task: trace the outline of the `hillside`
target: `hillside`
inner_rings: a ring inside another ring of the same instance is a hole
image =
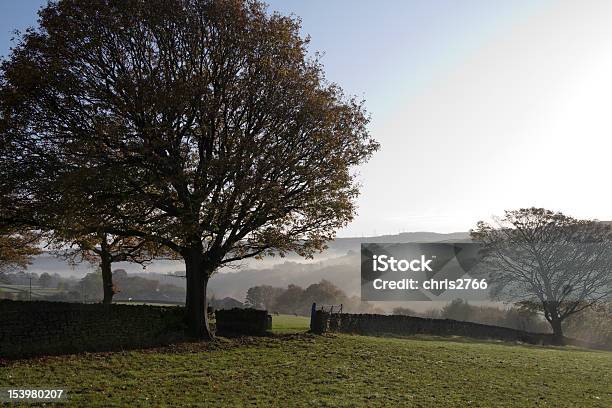
[[[442,233],[428,232],[403,232],[398,234],[364,237],[360,237],[338,238],[328,243],[329,251],[344,253],[351,251],[360,252],[360,243],[398,243],[421,242],[460,242],[469,240],[469,232]]]
[[[498,406],[500,395],[504,395],[507,407],[545,406],[562,407],[605,407],[612,397],[612,353],[565,348],[561,349],[498,343],[434,338],[402,339],[342,335],[318,336],[296,333],[264,338],[220,339],[213,344],[195,343],[150,350],[115,353],[94,353],[5,363],[0,369],[0,387],[19,386],[26,384],[49,384],[69,388],[69,406],[245,406],[406,406],[483,407]],[[299,331],[307,322],[281,316],[274,323],[278,332]]]

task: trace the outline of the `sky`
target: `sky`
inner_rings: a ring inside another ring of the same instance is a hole
[[[362,193],[358,200],[358,214],[350,225],[339,232],[339,237],[393,234],[403,231],[467,231],[479,220],[502,214],[503,210],[534,206],[544,207],[578,217],[612,220],[612,192],[609,181],[612,151],[612,2],[606,0],[564,1],[536,0],[513,0],[493,2],[489,0],[387,0],[375,3],[368,0],[269,0],[270,9],[302,17],[302,34],[311,36],[311,51],[324,53],[322,59],[328,79],[339,84],[349,94],[364,98],[371,117],[370,132],[382,147],[368,163],[357,170]],[[12,31],[36,23],[36,11],[43,1],[4,1],[0,2],[0,55],[7,55]]]

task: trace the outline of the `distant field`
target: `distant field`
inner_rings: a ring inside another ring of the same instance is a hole
[[[10,362],[0,366],[0,387],[54,386],[69,388],[70,406],[333,406],[496,407],[609,407],[612,400],[612,353],[564,348],[548,348],[463,340],[433,339],[401,339],[343,335],[319,336],[303,334],[279,334],[265,338],[219,339],[213,343],[187,343],[159,349],[113,353],[96,353]],[[306,317],[281,316],[275,318],[275,332],[305,328]]]
[[[0,293],[18,294],[22,293],[29,296],[30,292],[30,288],[29,285],[16,285],[0,284]],[[35,299],[39,299],[52,295],[60,293],[59,289],[53,288],[43,288],[39,286],[32,286],[31,290],[32,298]]]
[[[273,328],[273,332],[278,333],[284,333],[301,332],[308,331],[310,323],[310,318],[301,316],[287,315],[281,315],[277,316],[273,315],[272,322]]]
[[[122,300],[113,301],[114,304],[139,305],[162,306],[166,307],[179,306],[183,306],[183,304],[178,302],[173,302],[151,301],[134,301]]]

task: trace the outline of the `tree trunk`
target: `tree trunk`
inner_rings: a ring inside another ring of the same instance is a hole
[[[103,304],[111,304],[113,298],[114,292],[114,288],[112,278],[112,262],[109,256],[108,257],[104,253],[101,257],[100,267],[102,272],[103,290]]]
[[[209,277],[209,268],[206,267],[202,254],[198,251],[192,251],[185,257],[186,267],[186,321],[189,335],[198,339],[212,339],[213,336],[210,330],[207,311],[207,285]]]
[[[554,343],[559,345],[563,345],[564,342],[562,326],[562,320],[561,320],[557,318],[553,318],[550,322],[551,326],[553,330],[553,337]]]

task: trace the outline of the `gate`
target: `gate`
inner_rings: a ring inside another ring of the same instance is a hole
[[[322,333],[331,329],[338,325],[340,316],[343,311],[343,304],[335,305],[320,305],[318,308],[316,303],[312,303],[311,312],[310,328],[311,332]]]

